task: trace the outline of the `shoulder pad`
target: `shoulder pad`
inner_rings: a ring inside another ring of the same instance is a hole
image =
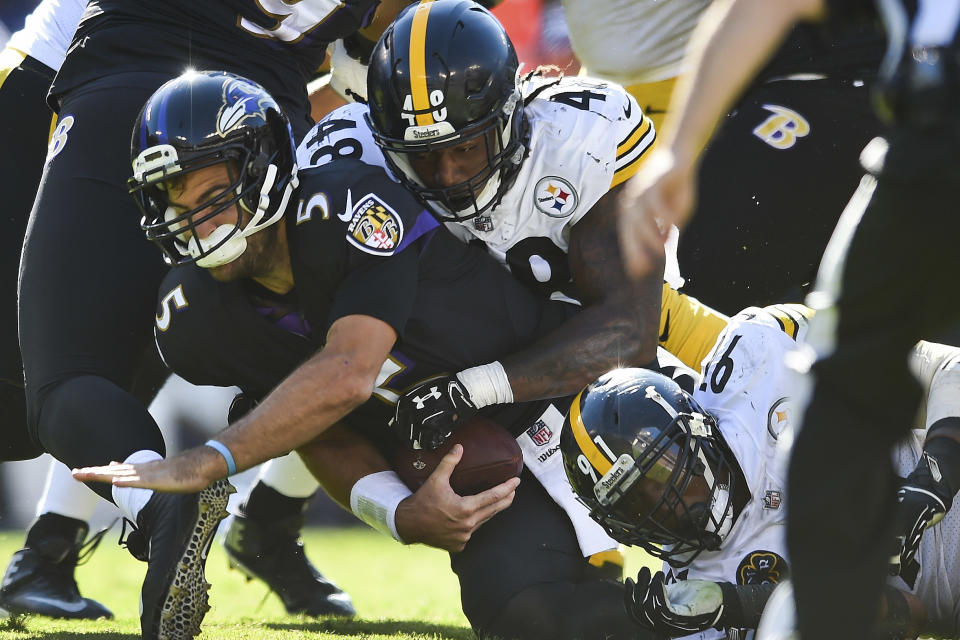
[[[652,121],[644,114],[635,99],[618,84],[586,77],[564,78],[544,87],[549,80],[539,79],[524,90],[532,99],[532,104],[554,103],[550,118],[558,122],[568,121],[566,135],[579,139],[592,141],[596,147],[591,152],[599,155],[601,162],[610,162],[613,166],[613,175],[610,186],[615,186],[635,174],[641,163],[641,159],[654,142],[656,134]],[[609,146],[605,152],[597,153],[604,148],[596,143]]]
[[[763,308],[761,312],[775,321],[780,330],[797,342],[804,342],[809,326],[809,322],[815,313],[813,309],[802,304],[790,303],[771,305]]]

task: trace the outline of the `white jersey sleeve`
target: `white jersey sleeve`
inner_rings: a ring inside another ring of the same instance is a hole
[[[59,70],[88,0],[42,0],[26,19],[24,27],[12,35],[6,46],[17,50],[34,58],[54,71]]]
[[[390,177],[395,179],[388,167],[382,152],[375,142],[365,119],[368,107],[361,103],[348,103],[330,112],[311,129],[304,137],[297,150],[297,164],[302,169],[325,165],[339,157],[350,157],[358,159],[367,164],[384,168]]]

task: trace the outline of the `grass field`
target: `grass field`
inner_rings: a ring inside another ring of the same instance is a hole
[[[211,640],[265,639],[274,640],[349,638],[355,640],[393,639],[433,639],[466,640],[474,637],[460,610],[458,585],[445,552],[418,545],[405,547],[372,530],[359,528],[312,529],[304,536],[309,555],[318,568],[352,595],[358,612],[357,620],[345,621],[287,616],[280,601],[259,582],[246,582],[242,574],[228,569],[225,554],[216,542],[207,561],[207,578],[212,582],[211,610],[205,618],[202,637]],[[89,562],[78,569],[77,575],[82,594],[100,601],[115,613],[115,620],[90,622],[60,621],[36,617],[19,620],[0,620],[0,640],[24,640],[47,637],[68,640],[131,640],[139,637],[138,603],[140,584],[147,567],[115,544],[116,532],[111,531]],[[0,566],[5,567],[12,553],[23,543],[22,531],[0,532]],[[634,574],[649,558],[639,551],[629,552],[626,572]]]

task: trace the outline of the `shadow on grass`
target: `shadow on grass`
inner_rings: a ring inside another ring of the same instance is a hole
[[[348,620],[330,619],[326,620],[295,622],[267,622],[262,625],[269,629],[333,633],[343,637],[357,636],[401,634],[431,636],[441,640],[476,640],[472,630],[466,627],[408,620]]]
[[[52,631],[48,628],[36,628],[43,625],[34,624],[34,620],[47,620],[43,618],[14,614],[7,618],[0,620],[0,637],[23,640],[136,640],[141,637],[139,633],[124,633],[113,631]]]

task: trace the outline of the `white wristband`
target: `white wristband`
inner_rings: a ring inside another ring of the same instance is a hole
[[[467,369],[458,373],[457,377],[464,386],[470,395],[471,400],[478,409],[492,404],[512,403],[514,399],[512,388],[506,373],[502,365],[498,360],[488,364]]]
[[[400,502],[413,493],[395,471],[382,471],[362,477],[351,489],[350,504],[351,511],[360,519],[372,527],[391,536],[399,542],[404,543],[397,531],[395,523],[395,513]]]

